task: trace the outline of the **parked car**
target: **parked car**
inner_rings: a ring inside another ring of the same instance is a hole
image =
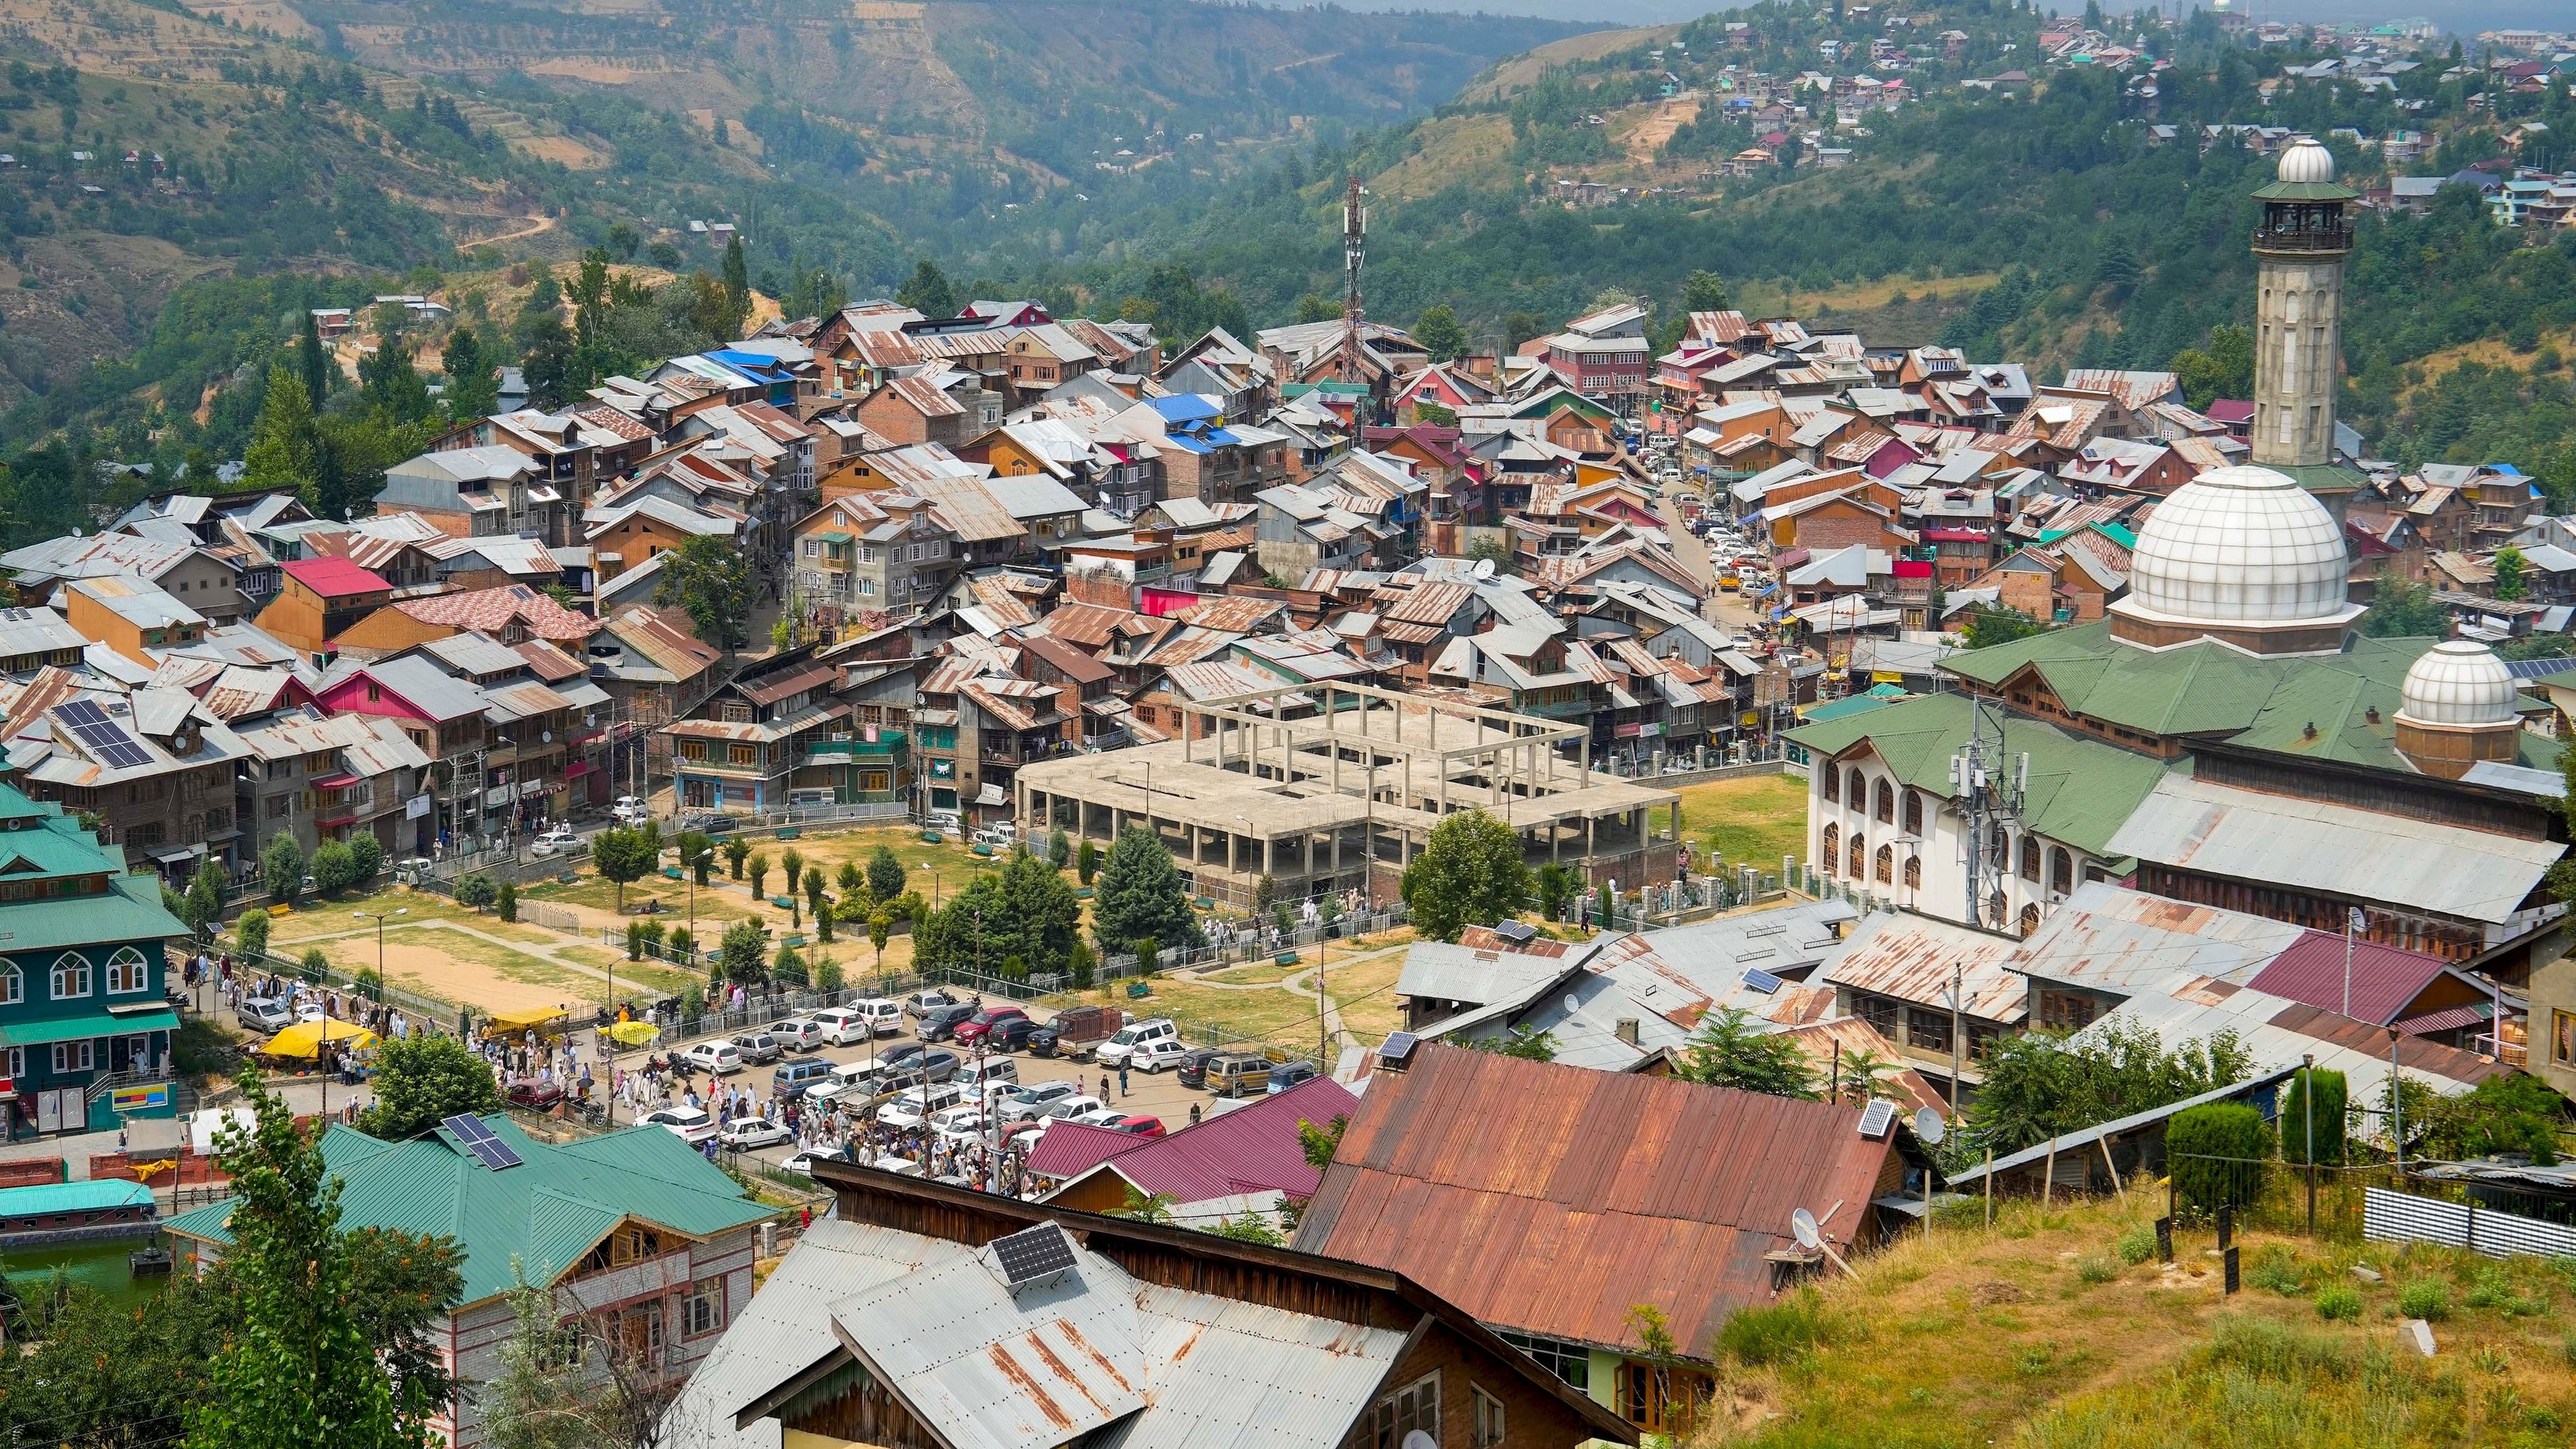
[[[782,1043],[766,1030],[742,1034],[732,1039],[732,1043],[740,1052],[745,1063],[755,1065],[772,1063],[780,1060],[784,1050]]]
[[[730,1042],[700,1042],[686,1050],[684,1060],[692,1067],[719,1075],[731,1074],[743,1070],[744,1060],[741,1050]]]
[[[934,1009],[955,1004],[958,1000],[945,990],[933,988],[914,992],[902,998],[900,1002],[900,1010],[904,1016],[917,1019]]]
[[[1032,1084],[1021,1087],[998,1106],[998,1115],[1005,1121],[1026,1121],[1040,1118],[1047,1108],[1060,1101],[1080,1095],[1080,1087],[1073,1082],[1060,1080]]]
[[[619,797],[614,803],[611,813],[612,819],[623,825],[635,825],[651,817],[649,807],[643,799],[630,795]]]
[[[893,1070],[926,1053],[930,1048],[917,1041],[905,1041],[878,1049],[873,1056],[881,1069]]]
[[[1062,1056],[1072,1060],[1083,1060],[1097,1043],[1108,1038],[1120,1028],[1124,1016],[1118,1008],[1102,1006],[1078,1006],[1065,1009],[1030,1035],[1029,1049],[1032,1055],[1042,1057]]]
[[[681,817],[680,826],[683,831],[692,831],[711,836],[733,833],[741,828],[741,820],[733,815],[717,813],[690,813]]]
[[[658,1109],[642,1118],[643,1125],[658,1125],[671,1131],[693,1146],[701,1144],[717,1134],[718,1128],[713,1119],[703,1110],[684,1105]]]
[[[932,1114],[926,1122],[934,1133],[950,1140],[952,1144],[970,1143],[981,1137],[985,1115],[979,1102],[966,1101]]]
[[[1176,1067],[1190,1055],[1191,1050],[1176,1036],[1154,1038],[1140,1042],[1132,1049],[1128,1058],[1129,1065],[1139,1072],[1155,1073]]]
[[[1205,1068],[1204,1077],[1207,1089],[1222,1098],[1261,1093],[1265,1088],[1271,1066],[1265,1057],[1249,1053],[1226,1053],[1211,1059]]]
[[[561,1088],[550,1083],[524,1081],[511,1085],[505,1096],[510,1106],[533,1111],[552,1111],[563,1099],[564,1094]]]
[[[822,1030],[822,1044],[838,1046],[866,1040],[872,1035],[872,1029],[864,1014],[855,1007],[832,1007],[819,1009],[812,1014],[812,1019]]]
[[[963,1047],[985,1041],[987,1050],[1013,1050],[1015,1044],[1004,1039],[1016,1034],[1016,1045],[1025,1045],[1027,1033],[1035,1027],[1022,1007],[1015,1006],[991,1006],[954,1025],[949,1037]],[[986,1042],[988,1035],[995,1039]]]
[[[962,834],[962,824],[959,816],[954,812],[931,812],[924,819],[924,829],[954,836]]]
[[[805,1096],[810,1089],[831,1079],[834,1069],[833,1064],[819,1057],[807,1057],[783,1062],[773,1074],[773,1095],[784,1101],[793,1101]]]
[[[924,1052],[898,1066],[882,1069],[881,1075],[889,1087],[947,1082],[957,1078],[963,1060],[956,1052],[941,1050]]]
[[[1161,1137],[1166,1135],[1166,1128],[1159,1118],[1147,1115],[1116,1114],[1116,1120],[1100,1123],[1113,1130],[1145,1137]]]
[[[1129,1058],[1137,1046],[1145,1042],[1163,1039],[1178,1039],[1177,1026],[1167,1018],[1153,1018],[1123,1027],[1094,1050],[1093,1056],[1101,1065],[1114,1068]]]
[[[769,1035],[778,1042],[783,1049],[791,1051],[816,1051],[827,1042],[828,1034],[822,1024],[810,1018],[797,1018],[773,1023],[766,1029]]]
[[[1107,1104],[1098,1098],[1085,1095],[1073,1095],[1059,1099],[1043,1108],[1038,1114],[1038,1120],[1050,1124],[1057,1121],[1074,1120],[1106,1109]]]
[[[547,827],[530,844],[530,854],[540,859],[570,852],[580,842],[570,823],[559,823]]]
[[[925,1042],[945,1041],[951,1039],[956,1029],[976,1016],[979,1010],[972,1005],[962,1003],[933,1008],[918,1019],[915,1031],[917,1038]]]
[[[861,1061],[828,1067],[823,1079],[809,1082],[804,1089],[805,1098],[817,1103],[866,1098],[874,1095],[883,1072],[882,1064]]]
[[[1017,1061],[1009,1056],[987,1056],[977,1060],[969,1060],[959,1073],[957,1079],[961,1084],[973,1087],[989,1084],[998,1086],[1006,1084],[1016,1089],[1018,1082]]]
[[[296,1015],[286,999],[275,997],[244,997],[236,1006],[236,1019],[242,1027],[255,1032],[273,1033],[295,1023]]]
[[[727,1123],[719,1134],[720,1143],[730,1150],[745,1151],[793,1141],[793,1135],[780,1123],[757,1117],[748,1116],[736,1118]]]
[[[845,1160],[838,1149],[808,1149],[797,1152],[779,1163],[779,1170],[786,1173],[811,1177],[815,1161],[826,1159]]]
[[[1311,1062],[1293,1061],[1273,1066],[1269,1071],[1265,1085],[1266,1094],[1277,1095],[1318,1075],[1316,1067]]]
[[[868,998],[851,1003],[848,1009],[855,1011],[867,1022],[872,1035],[881,1037],[898,1033],[901,1029],[904,1017],[900,1004],[888,998]]]
[[[890,1128],[903,1129],[921,1125],[931,1114],[955,1105],[961,1100],[962,1092],[952,1083],[937,1083],[908,1088],[877,1110],[877,1122]]]
[[[1185,1087],[1203,1091],[1207,1086],[1206,1068],[1209,1062],[1224,1053],[1221,1048],[1201,1047],[1187,1050],[1175,1065],[1178,1083]]]
[[[1005,820],[975,831],[973,842],[998,849],[1006,849],[1017,842],[1018,834],[1015,826]]]

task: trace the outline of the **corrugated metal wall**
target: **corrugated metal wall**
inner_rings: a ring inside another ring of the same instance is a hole
[[[2446,1202],[2374,1187],[2366,1190],[2363,1232],[2368,1240],[2436,1242],[2496,1257],[2519,1255],[2576,1256],[2576,1228],[2460,1203]]]

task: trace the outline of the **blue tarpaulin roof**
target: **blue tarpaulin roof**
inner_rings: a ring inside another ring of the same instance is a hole
[[[1205,394],[1184,393],[1151,399],[1151,405],[1168,422],[1181,422],[1216,418],[1223,414],[1220,400]]]

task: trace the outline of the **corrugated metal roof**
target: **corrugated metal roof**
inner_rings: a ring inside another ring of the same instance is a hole
[[[1127,1146],[1093,1165],[1110,1169],[1145,1193],[1169,1195],[1177,1204],[1197,1203],[1259,1191],[1279,1191],[1300,1199],[1314,1193],[1321,1175],[1305,1157],[1299,1131],[1300,1122],[1323,1124],[1353,1113],[1359,1100],[1337,1081],[1319,1076],[1160,1138],[1140,1139],[1129,1136]],[[1032,1153],[1031,1169],[1067,1179],[1074,1174],[1041,1168]],[[1053,1127],[1045,1134],[1050,1141],[1063,1127]]]
[[[1424,1045],[1407,1071],[1376,1073],[1298,1230],[1296,1247],[1398,1271],[1489,1324],[1591,1344],[1637,1348],[1627,1311],[1638,1303],[1661,1308],[1686,1355],[1705,1356],[1714,1330],[1737,1308],[1771,1299],[1769,1253],[1791,1245],[1790,1214],[1808,1206],[1837,1240],[1852,1242],[1893,1145],[1859,1135],[1860,1109]]]
[[[2020,945],[2013,966],[2026,975],[2119,994],[2164,990],[2193,978],[2225,980],[2242,985],[2306,932],[2298,925],[2150,895],[2102,882],[2087,882],[2044,917],[2038,929]]]
[[[1948,1006],[1954,968],[1960,972],[1963,1014],[2004,1024],[2019,1023],[2026,1015],[2026,979],[2010,968],[2020,941],[1921,916],[1882,911],[1864,918],[1850,933],[1848,949],[1817,972],[1819,982],[1923,1005]]]
[[[2559,843],[2500,835],[2406,816],[2246,790],[2168,774],[2109,841],[2110,853],[2226,878],[2246,879],[2496,923],[2511,918],[2565,850]]]
[[[46,1214],[103,1211],[123,1208],[150,1207],[154,1202],[153,1191],[140,1182],[116,1179],[97,1179],[23,1186],[0,1190],[0,1219]]]

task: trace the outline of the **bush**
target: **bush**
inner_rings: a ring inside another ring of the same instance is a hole
[[[499,920],[509,923],[516,923],[518,916],[518,893],[514,883],[501,883],[498,888],[495,903],[496,914]]]
[[[459,904],[477,911],[490,907],[498,900],[499,885],[489,873],[475,872],[462,877],[455,883],[455,898]]]
[[[2122,1263],[2132,1266],[2143,1264],[2157,1255],[2157,1238],[2152,1224],[2139,1223],[2123,1231],[2115,1240],[2114,1250]]]
[[[371,835],[352,835],[347,844],[351,854],[354,873],[353,883],[363,884],[373,879],[381,871],[384,855],[382,845]]]
[[[2096,1285],[2113,1281],[2119,1276],[2119,1267],[2109,1256],[2098,1254],[2087,1254],[2079,1259],[2077,1265],[2077,1275],[2080,1282],[2089,1285]]]
[[[2307,1274],[2287,1249],[2277,1246],[2268,1250],[2246,1276],[2248,1282],[2286,1297],[2303,1296],[2307,1286]]]
[[[2363,1306],[2362,1297],[2357,1287],[2349,1284],[2332,1284],[2320,1290],[2315,1296],[2314,1302],[2316,1311],[2320,1317],[2328,1320],[2359,1321]]]
[[[2451,1306],[2450,1286],[2436,1279],[2420,1278],[2408,1282],[2399,1292],[2398,1307],[2402,1317],[2437,1322],[2447,1318]]]
[[[1716,1336],[1719,1351],[1748,1366],[1763,1366],[1793,1361],[1830,1340],[1830,1327],[1821,1296],[1810,1287],[1772,1304],[1745,1308],[1731,1316]]]
[[[317,984],[327,980],[329,972],[329,961],[325,954],[318,948],[308,948],[299,962],[301,976],[307,982]]]
[[[184,1018],[172,1039],[172,1056],[177,1071],[184,1077],[231,1071],[237,1064],[240,1056],[228,1036],[208,1018],[191,1015]]]
[[[2237,1103],[2215,1103],[2189,1109],[2174,1116],[2167,1130],[2167,1157],[2173,1185],[2184,1209],[2197,1213],[2212,1213],[2220,1205],[2252,1203],[2259,1194],[2263,1160],[2272,1157],[2272,1131],[2255,1107]]]
[[[644,928],[645,923],[639,920],[631,920],[627,928],[627,960],[632,961],[639,961],[643,958],[645,941]]]
[[[319,845],[310,856],[309,868],[317,890],[326,897],[335,897],[357,881],[354,855],[348,844],[338,841],[328,841]]]
[[[2332,1071],[2303,1071],[2294,1075],[2277,1120],[2283,1161],[2305,1165],[2308,1134],[2311,1127],[2307,1100],[2313,1075],[2313,1128],[2316,1163],[2337,1164],[2344,1162],[2347,1089],[2344,1073]]]
[[[813,973],[813,984],[817,990],[828,992],[841,990],[844,980],[843,967],[837,962],[826,958],[816,966]]]
[[[2540,1298],[2521,1292],[2501,1266],[2481,1268],[2474,1277],[2464,1299],[2467,1307],[2494,1311],[2507,1316],[2537,1316],[2546,1311],[2547,1303]]]
[[[265,910],[251,910],[244,913],[235,924],[235,938],[237,949],[246,957],[255,959],[265,954],[269,946],[271,918]]]

